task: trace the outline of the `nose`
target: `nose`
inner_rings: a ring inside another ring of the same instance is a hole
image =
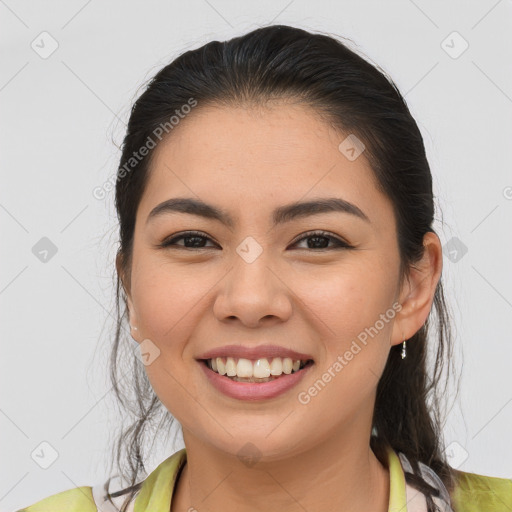
[[[289,286],[279,274],[278,270],[273,268],[264,251],[260,256],[250,263],[237,254],[234,260],[233,267],[222,281],[213,306],[214,314],[219,321],[232,323],[239,322],[248,328],[254,328],[284,322],[289,319],[293,311],[292,292]]]

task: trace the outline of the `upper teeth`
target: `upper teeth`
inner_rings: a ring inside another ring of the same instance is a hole
[[[278,376],[284,373],[289,374],[300,369],[301,365],[301,360],[293,360],[287,357],[286,358],[274,357],[270,364],[267,358],[258,359],[253,362],[249,359],[228,357],[224,358],[219,357],[208,360],[208,366],[221,375],[233,376],[252,378],[250,377],[261,378],[265,378],[271,376]]]

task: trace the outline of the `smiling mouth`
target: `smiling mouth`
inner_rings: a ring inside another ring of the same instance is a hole
[[[314,361],[311,358],[304,361],[298,360],[293,361],[289,358],[274,358],[270,364],[267,359],[260,359],[255,362],[246,359],[240,358],[225,358],[205,359],[200,359],[200,362],[204,364],[208,369],[215,373],[233,381],[238,382],[260,383],[267,382],[300,372],[305,368],[313,365]],[[261,376],[256,377],[255,374]]]

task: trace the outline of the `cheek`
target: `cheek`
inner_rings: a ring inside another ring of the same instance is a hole
[[[153,264],[149,263],[139,267],[132,290],[134,303],[142,330],[142,334],[156,343],[165,354],[172,353],[174,358],[178,352],[182,352],[185,343],[197,322],[196,315],[200,314],[201,308],[201,300],[206,300],[205,296],[214,283],[213,276],[203,278],[187,270],[183,270],[176,266],[165,265],[160,262]]]
[[[366,403],[374,392],[385,365],[389,349],[389,340],[395,311],[392,307],[393,298],[392,273],[370,264],[338,267],[320,279],[320,274],[296,281],[294,289],[304,306],[303,310],[308,316],[313,330],[318,336],[325,351],[318,369],[322,380],[328,383],[320,394],[323,397],[315,402],[319,409],[316,414],[324,414],[319,404],[337,403],[340,399],[346,408],[356,410],[359,404]],[[313,381],[309,385],[316,385]]]
[[[148,257],[148,262],[138,266],[132,289],[134,305],[137,311],[141,335],[145,340],[149,339],[154,345],[148,345],[159,354],[144,369],[155,393],[164,405],[182,424],[186,424],[187,417],[191,414],[191,404],[195,403],[183,389],[184,384],[190,381],[191,365],[196,363],[186,359],[187,344],[199,321],[198,317],[201,313],[201,300],[213,283],[192,277],[190,271],[186,272],[161,262],[150,261]],[[196,411],[195,416],[198,422],[203,416]],[[196,394],[191,390],[192,396]]]
[[[388,339],[394,316],[389,274],[369,272],[367,267],[358,269],[354,266],[343,270],[338,267],[328,278],[319,280],[319,274],[313,278],[294,282],[294,291],[300,299],[302,309],[324,349],[317,372],[304,382],[300,390],[303,394],[301,404],[308,402],[305,409],[314,421],[325,425],[342,423],[362,412],[371,414],[372,398],[385,365],[389,348]],[[386,322],[380,319],[387,313]]]
[[[373,325],[392,305],[392,290],[390,273],[379,271],[372,272],[370,266],[353,266],[347,268],[337,267],[328,272],[303,273],[307,278],[302,277],[295,279],[293,289],[303,305],[306,313],[308,309],[312,313],[311,320],[321,332],[322,336],[332,340],[336,348],[343,348],[348,340],[356,337],[361,332]],[[388,321],[386,329],[391,327]]]

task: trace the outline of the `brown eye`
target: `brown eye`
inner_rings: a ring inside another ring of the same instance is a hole
[[[160,246],[161,247],[169,247],[174,246],[180,248],[191,249],[196,248],[200,249],[205,248],[210,248],[204,246],[204,241],[211,241],[211,239],[203,233],[198,231],[188,231],[184,232],[178,236],[173,236],[172,238],[164,240]],[[181,240],[185,240],[183,244],[177,244],[176,242]]]
[[[294,245],[304,240],[313,240],[312,244],[308,243],[307,249],[325,249],[330,250],[330,249],[353,248],[349,244],[325,231],[314,231],[307,233],[301,238],[294,242]],[[331,242],[335,243],[334,247],[327,247],[330,241]]]

